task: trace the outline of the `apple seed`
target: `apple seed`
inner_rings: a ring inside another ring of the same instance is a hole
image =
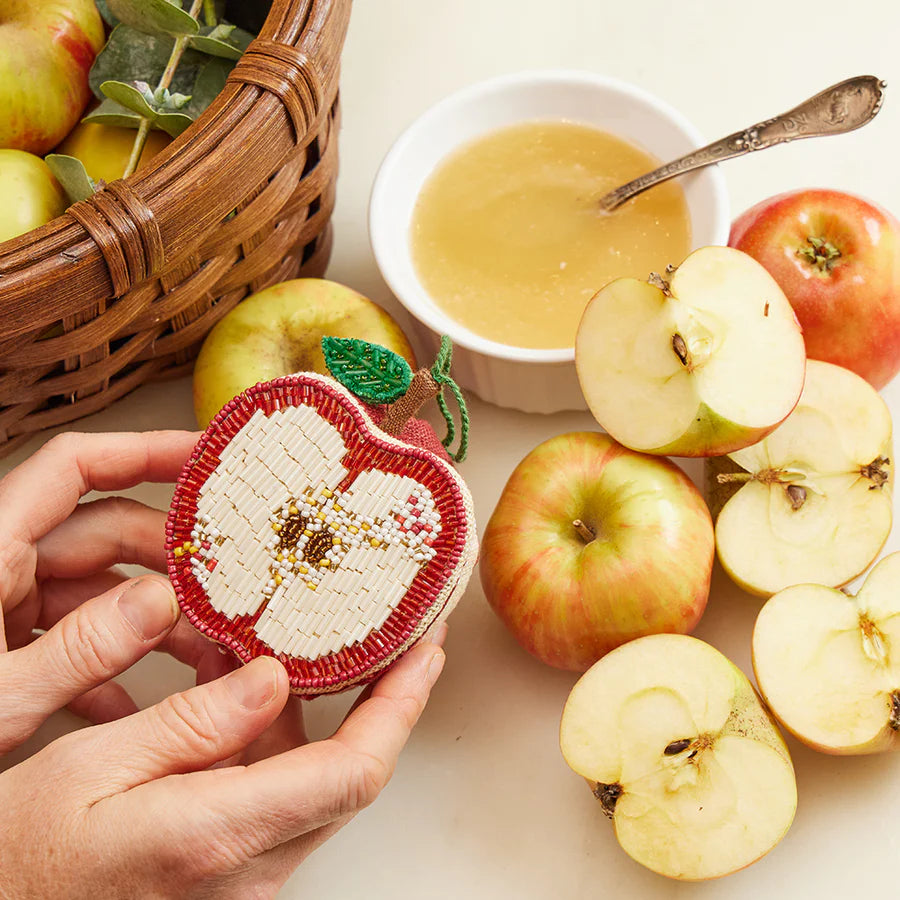
[[[663,752],[668,756],[676,755],[684,751],[690,746],[692,742],[690,738],[685,738],[674,741],[667,745]]]
[[[601,806],[604,812],[609,818],[613,818],[617,801],[621,797],[624,792],[622,785],[618,783],[609,784],[597,783],[593,790],[595,797],[600,800]]]
[[[672,339],[672,343],[673,349],[682,364],[686,367],[690,368],[690,355],[685,340],[680,334],[676,333]]]
[[[807,496],[807,491],[801,486],[792,484],[787,486],[786,492],[790,501],[792,510],[799,510],[805,503]]]
[[[900,730],[900,691],[895,690],[890,694],[891,702],[891,711],[889,721],[889,725],[892,730],[896,731]]]

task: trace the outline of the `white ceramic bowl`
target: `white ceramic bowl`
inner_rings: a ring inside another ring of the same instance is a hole
[[[377,263],[390,289],[415,320],[417,342],[428,351],[437,349],[440,334],[449,334],[455,345],[453,368],[455,380],[485,400],[502,406],[543,413],[586,408],[574,368],[574,349],[524,349],[492,341],[474,333],[449,317],[436,305],[418,279],[411,259],[409,229],[416,200],[425,180],[441,160],[460,145],[497,128],[528,120],[564,119],[602,128],[634,143],[665,162],[704,144],[696,129],[676,110],[635,86],[589,72],[550,70],[516,73],[473,85],[446,98],[419,117],[397,140],[382,163],[374,183],[369,208],[369,236]],[[680,178],[690,211],[693,247],[727,243],[730,223],[726,187],[721,172],[714,165]]]

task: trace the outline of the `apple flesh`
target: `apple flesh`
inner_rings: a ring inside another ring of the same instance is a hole
[[[789,414],[799,398],[804,379],[805,351],[801,331],[785,295],[765,269],[747,255],[726,247],[706,247],[694,252],[664,279],[657,275],[648,282],[630,278],[617,279],[600,290],[588,304],[578,330],[575,347],[576,369],[587,404],[600,425],[628,448],[661,455],[708,456],[723,454],[759,441]]]
[[[846,583],[865,569],[878,554],[890,531],[892,520],[892,423],[887,405],[867,382],[848,370],[820,361],[809,361],[805,387],[797,408],[780,427],[758,444],[730,454],[729,459],[740,471],[723,473],[717,461],[712,463],[726,488],[740,487],[724,504],[716,522],[716,541],[719,559],[728,574],[744,589],[765,597],[794,584],[809,582],[836,587]]]
[[[760,690],[776,718],[801,741],[818,750],[834,754],[857,754],[882,752],[900,747],[900,553],[894,553],[877,563],[856,595],[815,584],[794,585],[774,595],[762,608],[753,632],[753,664]]]
[[[105,39],[103,22],[93,0],[5,0],[0,7],[0,147],[24,150],[41,156],[56,146],[78,121],[91,96],[88,77],[91,66]]]
[[[24,151],[11,149],[0,149],[0,196],[2,200],[0,207],[0,243],[27,232],[50,221],[63,213],[67,206],[66,196],[47,164],[40,158]]]
[[[576,683],[565,705],[560,730],[560,746],[568,766],[587,780],[607,816],[611,818],[621,847],[637,862],[664,876],[685,880],[703,880],[727,875],[756,861],[775,846],[789,829],[798,803],[792,760],[781,736],[744,674],[718,651],[702,641],[683,635],[653,635],[630,642],[604,657]]]
[[[707,602],[714,552],[712,522],[702,496],[685,474],[669,461],[631,451],[603,433],[578,432],[560,435],[540,444],[513,471],[484,533],[480,565],[481,580],[487,600],[522,646],[541,661],[556,667],[582,672],[611,649],[636,637],[657,632],[690,632],[699,621]]]
[[[321,348],[323,336],[359,338],[385,347],[404,357],[415,369],[415,356],[404,333],[390,315],[370,300],[347,287],[329,280],[308,278],[282,282],[249,297],[231,311],[213,328],[203,344],[195,365],[193,385],[195,413],[199,424],[204,427],[228,401],[255,383],[302,371],[328,374]]]
[[[789,192],[764,200],[741,215],[733,224],[729,243],[761,262],[779,284],[792,304],[803,329],[809,358],[831,362],[853,370],[879,390],[900,371],[900,223],[892,214],[864,198],[833,190],[816,189]]]

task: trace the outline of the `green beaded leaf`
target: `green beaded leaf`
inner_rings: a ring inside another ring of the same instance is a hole
[[[406,393],[412,381],[413,374],[410,366],[404,358],[384,347],[357,339],[323,337],[322,348],[326,364],[332,376],[365,402],[378,405],[392,402]]]

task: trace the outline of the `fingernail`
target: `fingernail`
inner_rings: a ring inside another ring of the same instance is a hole
[[[443,669],[446,657],[443,651],[439,649],[432,658],[426,675],[426,679],[429,689],[432,688],[438,679]]]
[[[227,688],[240,705],[251,710],[260,709],[272,701],[276,695],[278,687],[276,667],[268,662],[254,660],[241,668],[225,676],[224,681]]]
[[[178,612],[178,605],[172,588],[163,580],[151,577],[139,579],[128,586],[118,598],[117,605],[122,616],[143,642],[158,636],[169,629],[176,620]]]

